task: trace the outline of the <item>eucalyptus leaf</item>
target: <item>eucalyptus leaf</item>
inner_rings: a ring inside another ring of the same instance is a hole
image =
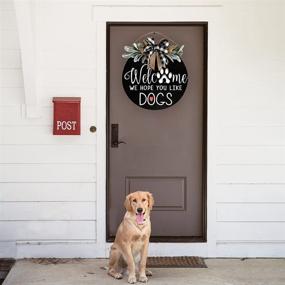
[[[175,54],[174,53],[172,57],[175,61],[176,60],[179,62],[181,62],[181,60],[179,56]]]
[[[143,55],[139,54],[134,57],[134,62],[139,62],[139,61],[142,56]]]
[[[134,52],[135,50],[133,47],[129,46],[124,46],[124,50],[127,52]]]
[[[174,62],[173,58],[172,60],[172,55],[168,54],[166,54],[166,57],[172,62]]]
[[[179,53],[182,52],[183,54],[183,50],[184,46],[183,44],[179,49],[178,51]]]
[[[130,54],[122,54],[122,57],[125,58],[132,58],[132,54],[128,53]]]
[[[138,49],[142,48],[144,45],[143,44],[139,42],[138,44],[137,42]]]

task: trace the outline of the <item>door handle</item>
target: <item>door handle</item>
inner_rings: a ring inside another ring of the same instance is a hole
[[[114,148],[119,148],[117,147],[121,144],[126,144],[126,142],[124,141],[119,141],[118,136],[119,138],[119,125],[117,124],[111,124],[111,147]]]

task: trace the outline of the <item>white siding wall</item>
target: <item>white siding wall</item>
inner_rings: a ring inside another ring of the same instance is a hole
[[[62,2],[51,4],[37,4],[38,24],[36,37],[39,44],[38,49],[38,63],[40,78],[40,91],[41,117],[34,119],[26,119],[22,106],[24,102],[23,80],[21,64],[20,49],[13,1],[0,1],[0,8],[0,145],[0,256],[17,256],[22,247],[28,244],[47,244],[58,242],[63,246],[67,243],[95,243],[96,239],[96,156],[96,135],[89,132],[89,126],[96,123],[96,104],[94,80],[95,74],[94,37],[94,28],[91,21],[90,12],[91,8],[88,3],[66,5]],[[52,136],[52,96],[82,96],[82,135],[72,137]]]
[[[217,222],[216,229],[217,255],[226,256],[285,256],[285,127],[285,90],[284,86],[285,70],[285,21],[283,16],[285,11],[285,3],[274,1],[264,1],[260,3],[252,1],[245,1],[241,4],[237,2],[225,6],[223,14],[225,23],[222,33],[222,40],[220,44],[222,69],[225,71],[219,75],[221,93],[217,95],[216,109],[218,121],[217,135],[215,177],[216,181],[216,214]]]
[[[13,5],[11,1],[1,1],[0,6],[0,144],[0,256],[17,256],[58,255],[57,250],[68,252],[73,243],[71,256],[97,256],[93,246],[96,241],[96,136],[88,131],[90,125],[96,124],[96,80],[95,27],[91,20],[91,2],[45,1],[38,5],[39,19],[39,62],[42,92],[40,96],[42,118],[26,120],[22,113],[24,99],[20,52]],[[281,1],[221,1],[219,21],[209,25],[209,63],[215,62],[218,66],[210,66],[209,80],[215,78],[216,90],[209,89],[209,134],[214,136],[209,138],[210,159],[209,172],[211,180],[208,186],[209,205],[214,203],[216,219],[208,218],[211,233],[208,238],[212,248],[210,254],[203,245],[203,255],[220,256],[285,256],[285,112],[285,90],[284,86],[285,70],[285,4]],[[82,135],[78,137],[52,137],[52,104],[50,99],[54,96],[82,96]],[[186,18],[186,9],[184,15],[177,16],[177,20]],[[200,20],[207,20],[208,9]],[[32,245],[38,245],[43,249],[39,252]],[[195,254],[202,254],[197,244]],[[219,43],[215,50],[212,40]],[[186,249],[176,245],[180,252]],[[83,254],[81,244],[86,246]],[[117,10],[109,11],[115,15]]]

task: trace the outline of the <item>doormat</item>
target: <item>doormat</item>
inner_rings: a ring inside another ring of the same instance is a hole
[[[37,264],[43,265],[47,265],[54,264],[52,265],[63,264],[70,264],[79,263],[84,259],[80,258],[28,258],[30,259],[25,259]]]
[[[15,262],[15,260],[11,259],[0,259],[0,285],[3,283],[10,270],[14,264]]]
[[[195,256],[179,256],[177,257],[148,257],[147,262],[147,267],[152,268],[207,268],[207,266],[203,258]]]

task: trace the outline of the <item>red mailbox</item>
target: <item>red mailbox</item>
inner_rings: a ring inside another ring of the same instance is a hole
[[[80,109],[81,97],[53,97],[54,109],[53,135],[80,135]]]

